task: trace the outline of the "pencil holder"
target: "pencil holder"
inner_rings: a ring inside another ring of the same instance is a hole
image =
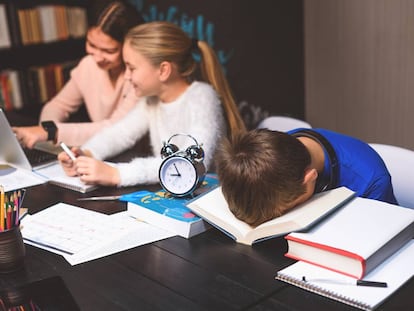
[[[6,230],[0,232],[0,273],[6,273],[13,272],[20,269],[24,267],[25,247],[23,241],[22,235],[19,226],[15,226],[10,229]]]

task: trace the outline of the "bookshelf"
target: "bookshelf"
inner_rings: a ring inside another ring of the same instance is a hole
[[[67,80],[70,71],[85,54],[85,37],[87,29],[86,9],[89,1],[81,0],[0,0],[0,106],[7,110],[15,110],[33,117],[37,118],[44,103],[56,94]]]

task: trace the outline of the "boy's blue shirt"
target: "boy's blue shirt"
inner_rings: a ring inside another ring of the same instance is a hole
[[[344,186],[356,192],[357,196],[378,200],[394,204],[398,204],[393,192],[391,181],[391,177],[383,161],[373,148],[366,143],[356,138],[324,129],[316,128],[312,130],[320,134],[326,138],[332,146],[336,154],[338,163],[338,172],[337,187]],[[331,173],[329,158],[325,149],[325,159],[323,176],[327,176]],[[303,129],[299,128],[286,132],[292,134]]]

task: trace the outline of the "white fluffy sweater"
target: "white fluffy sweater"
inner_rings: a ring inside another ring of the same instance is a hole
[[[202,82],[193,82],[181,96],[173,102],[163,103],[157,99],[148,97],[140,100],[137,105],[128,115],[112,126],[105,129],[98,133],[85,143],[81,148],[91,151],[94,157],[102,160],[120,153],[130,148],[149,131],[150,135],[150,140],[153,156],[144,158],[140,157],[135,158],[128,163],[116,163],[121,179],[119,186],[125,186],[158,182],[158,171],[162,160],[160,153],[164,141],[168,141],[171,136],[177,133],[188,134],[194,137],[205,151],[205,163],[207,170],[212,161],[217,143],[225,131],[224,113],[219,99],[215,91],[209,84]],[[192,140],[184,136],[176,136],[170,142],[175,144],[182,149],[194,144]]]

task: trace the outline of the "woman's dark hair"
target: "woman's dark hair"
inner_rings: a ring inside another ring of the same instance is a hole
[[[135,7],[130,3],[124,0],[96,0],[92,2],[88,11],[88,28],[96,27],[101,29],[106,34],[117,41],[123,43],[125,36],[129,29],[137,25],[144,23],[144,19]]]

